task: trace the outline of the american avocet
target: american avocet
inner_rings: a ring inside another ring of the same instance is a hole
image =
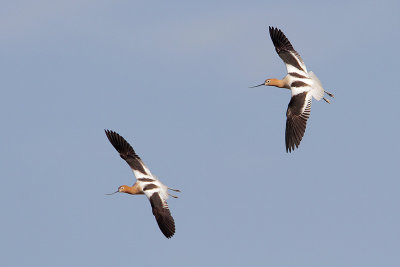
[[[111,195],[119,192],[124,193],[133,194],[131,195],[145,194],[149,200],[151,205],[153,214],[155,217],[159,227],[163,234],[168,238],[172,237],[175,232],[175,225],[174,220],[170,212],[166,201],[169,195],[175,198],[178,197],[168,193],[168,189],[172,190],[176,192],[180,192],[179,190],[170,188],[161,183],[150,171],[135,152],[132,147],[124,138],[114,131],[105,130],[106,135],[113,146],[119,153],[121,158],[125,160],[131,168],[137,180],[133,186],[129,186],[125,185],[119,186],[118,190],[108,195]]]
[[[269,27],[269,32],[276,51],[285,64],[288,73],[282,80],[276,79],[268,79],[262,84],[251,87],[252,88],[264,85],[267,86],[274,86],[291,90],[292,97],[288,105],[285,136],[286,151],[290,152],[299,146],[305,131],[307,121],[310,115],[312,97],[319,101],[319,100],[324,99],[327,103],[331,102],[323,96],[325,93],[331,97],[334,97],[334,95],[324,90],[321,83],[317,77],[312,71],[308,72],[304,63],[301,57],[294,49],[289,41],[280,29]]]

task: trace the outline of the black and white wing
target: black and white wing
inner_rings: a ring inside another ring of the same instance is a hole
[[[280,57],[284,62],[286,66],[288,73],[297,73],[302,75],[307,74],[307,70],[305,65],[302,59],[298,53],[294,49],[290,42],[281,30],[273,27],[269,27],[269,31],[271,39],[275,47],[276,51]]]
[[[108,139],[113,146],[119,153],[121,158],[125,160],[131,168],[136,178],[144,178],[155,179],[148,168],[145,165],[140,158],[135,152],[131,145],[121,136],[117,133],[113,131],[109,130],[105,130]]]
[[[161,231],[167,238],[171,238],[175,232],[175,223],[173,218],[171,214],[165,197],[160,186],[154,183],[150,183],[143,188],[145,194],[148,198],[151,204],[152,212],[156,219],[158,225]]]
[[[308,91],[294,95],[293,95],[288,105],[287,113],[286,128],[285,135],[286,151],[290,152],[298,147],[304,135],[307,121],[310,115],[312,98],[311,93]]]

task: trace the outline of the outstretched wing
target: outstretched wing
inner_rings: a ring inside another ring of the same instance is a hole
[[[291,100],[288,106],[287,113],[286,128],[285,135],[286,151],[290,152],[298,147],[304,135],[307,121],[310,115],[312,98],[311,93],[307,92],[303,92],[292,96]]]
[[[121,158],[125,160],[131,168],[136,178],[154,178],[149,170],[144,164],[140,158],[135,152],[131,145],[121,136],[117,133],[113,131],[109,130],[105,130],[108,139],[113,146],[119,153]]]
[[[160,188],[154,184],[147,184],[143,189],[151,204],[153,214],[155,217],[158,225],[163,234],[168,238],[170,238],[174,235],[175,231],[175,223],[173,218],[171,214],[166,201],[160,194]],[[148,187],[151,189],[146,190],[146,187]]]
[[[273,27],[269,27],[269,31],[271,39],[275,47],[276,51],[285,64],[288,73],[296,72],[294,73],[305,74],[307,77],[307,70],[305,65],[302,59],[298,53],[294,49],[290,42],[281,30]]]

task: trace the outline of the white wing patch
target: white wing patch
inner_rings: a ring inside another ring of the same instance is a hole
[[[291,92],[292,96],[305,92],[308,92],[313,89],[310,88],[312,87],[306,86],[302,87],[291,87]]]
[[[304,76],[307,76],[307,69],[304,63],[299,56],[295,53],[291,51],[286,51],[289,53],[294,57],[303,70],[301,70],[297,68],[292,65],[285,62],[286,68],[288,73],[293,72],[299,73],[300,74]]]
[[[146,174],[143,173],[137,170],[132,169],[133,172],[137,180],[138,177],[139,178],[150,178],[156,180],[156,178],[152,175],[150,171],[142,161],[140,159],[140,162],[143,168],[146,172]]]

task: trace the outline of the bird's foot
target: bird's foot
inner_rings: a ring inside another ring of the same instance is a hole
[[[322,99],[327,102],[329,105],[330,103],[330,101],[328,99],[324,98]]]

